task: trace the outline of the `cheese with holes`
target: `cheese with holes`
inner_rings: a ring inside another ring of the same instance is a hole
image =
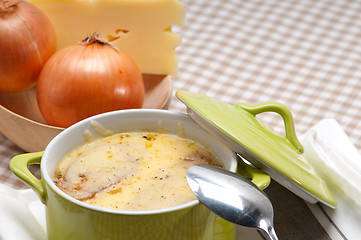
[[[180,35],[172,31],[172,26],[177,26],[182,27],[184,22],[185,9],[183,4],[177,0],[28,0],[45,13],[53,24],[56,32],[58,43],[58,49],[74,44],[82,40],[85,36],[96,32],[133,58],[143,73],[174,75],[177,73],[178,62],[176,57],[175,48],[180,45]]]

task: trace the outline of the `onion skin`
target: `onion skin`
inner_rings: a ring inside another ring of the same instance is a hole
[[[97,43],[91,43],[89,44],[79,44],[67,47],[55,53],[48,61],[43,68],[40,74],[37,87],[37,99],[40,110],[46,122],[51,125],[65,128],[85,118],[101,113],[116,110],[135,108],[142,108],[145,91],[142,75],[135,62],[126,54],[115,49],[109,45]]]
[[[56,50],[56,36],[53,27],[48,19],[38,8],[27,2],[20,1],[7,11],[3,9],[0,12],[0,88],[0,92],[19,92],[31,88],[36,84],[37,78],[43,65]]]

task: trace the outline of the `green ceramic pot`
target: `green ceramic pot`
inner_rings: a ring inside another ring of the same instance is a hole
[[[106,113],[95,116],[82,121],[66,129],[53,139],[43,152],[24,154],[14,157],[10,163],[11,171],[26,183],[39,195],[40,199],[46,206],[46,218],[48,239],[77,239],[122,239],[126,240],[147,239],[182,239],[186,240],[199,239],[209,240],[216,239],[235,239],[235,225],[216,216],[203,205],[196,200],[179,206],[161,210],[145,211],[121,211],[106,209],[90,205],[72,198],[57,188],[52,180],[54,171],[59,160],[73,148],[84,143],[84,132],[95,136],[102,132],[99,128],[94,127],[96,122],[105,129],[114,132],[153,130],[184,135],[188,138],[195,140],[209,147],[218,158],[222,161],[225,168],[234,172],[238,169],[243,175],[253,178],[253,182],[262,189],[269,184],[270,178],[262,172],[243,164],[227,146],[211,135],[186,115],[165,110],[139,110],[125,110]],[[42,178],[38,180],[28,169],[29,164],[40,164]]]

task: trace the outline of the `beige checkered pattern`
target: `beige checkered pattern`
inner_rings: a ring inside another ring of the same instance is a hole
[[[178,49],[180,71],[174,82],[174,90],[182,89],[205,94],[232,104],[238,101],[252,103],[271,101],[278,101],[289,107],[294,117],[296,130],[300,135],[323,118],[336,118],[361,153],[361,1],[319,1],[307,0],[299,1],[277,0],[259,1],[255,0],[213,1],[202,0],[192,1],[183,1],[188,5],[182,45]],[[262,119],[281,133],[283,128],[282,122],[276,115],[266,114]],[[169,109],[184,112],[184,106],[174,98]]]

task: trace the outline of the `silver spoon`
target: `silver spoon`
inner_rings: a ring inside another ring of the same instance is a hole
[[[186,174],[188,184],[200,202],[216,214],[224,219],[233,223],[247,227],[263,230],[271,240],[278,240],[273,225],[273,207],[267,195],[248,179],[237,174],[222,168],[206,164],[200,164],[189,167]]]

